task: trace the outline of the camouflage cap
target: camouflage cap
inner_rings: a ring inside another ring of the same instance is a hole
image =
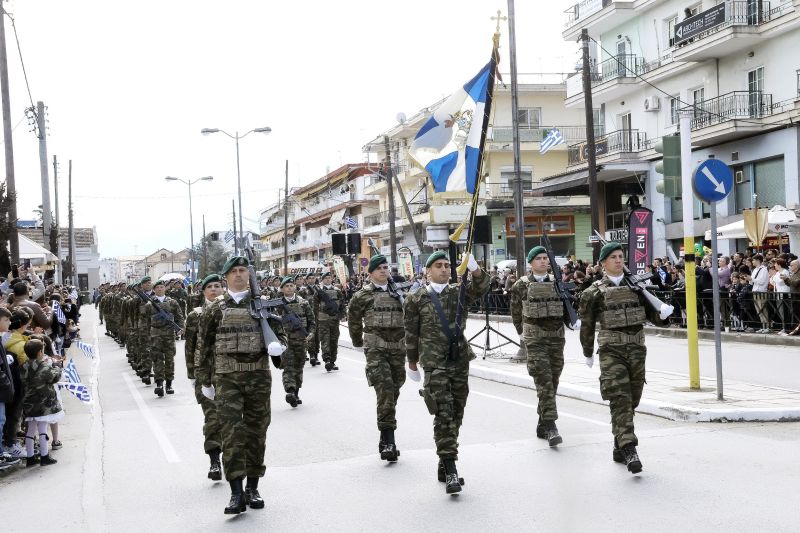
[[[430,255],[426,262],[425,267],[430,268],[433,263],[438,260],[444,259],[449,260],[449,259],[445,251],[439,250]]]
[[[233,267],[238,266],[242,266],[246,267],[251,266],[247,258],[240,256],[233,256],[227,260],[222,269],[221,273],[224,277]]]
[[[527,262],[529,263],[538,255],[543,253],[547,253],[546,249],[542,246],[535,246],[528,252],[527,257]]]
[[[205,277],[201,282],[201,290],[204,290],[208,284],[213,282],[217,282],[222,283],[222,278],[219,274],[213,273]]]
[[[294,278],[291,276],[287,276],[283,278],[280,284],[281,289],[282,288],[288,283],[294,283]]]
[[[371,273],[380,265],[388,262],[387,258],[381,254],[377,254],[372,256],[369,262],[368,267],[368,272]]]
[[[622,250],[622,244],[615,242],[606,243],[601,249],[599,256],[599,262],[603,261],[613,252],[617,250]]]

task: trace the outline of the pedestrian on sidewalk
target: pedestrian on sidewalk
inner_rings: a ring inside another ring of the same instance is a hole
[[[545,439],[552,448],[563,442],[556,425],[558,417],[556,402],[556,393],[564,362],[565,329],[564,324],[564,307],[555,288],[554,279],[547,274],[550,264],[547,250],[542,246],[535,246],[527,253],[527,260],[531,269],[531,275],[520,278],[511,288],[511,306],[512,322],[526,348],[528,373],[534,380],[538,397],[536,434],[538,438]]]
[[[582,324],[580,338],[587,366],[593,367],[595,335],[597,329],[601,397],[609,402],[614,439],[613,460],[627,465],[628,472],[637,473],[643,469],[637,451],[638,440],[634,430],[634,412],[640,401],[645,383],[645,367],[646,353],[644,324],[647,320],[660,327],[672,312],[672,307],[663,305],[659,313],[648,306],[643,296],[628,285],[624,279],[624,255],[620,243],[608,243],[600,250],[599,259],[605,273],[603,278],[584,291],[581,296],[579,313]]]
[[[15,400],[16,392],[19,388],[19,376],[12,372],[11,366],[15,361],[14,357],[7,353],[0,342],[0,436],[3,435],[6,418],[6,406],[12,404]],[[3,470],[20,462],[20,458],[10,453],[15,450],[12,442],[9,446],[9,450],[4,449],[3,439],[0,439],[0,470]],[[9,330],[11,314],[6,308],[0,306],[0,335],[5,335]]]
[[[456,321],[457,308],[467,309],[469,305],[481,300],[489,289],[489,276],[481,269],[471,254],[465,254],[463,261],[470,273],[472,279],[467,281],[465,301],[460,301],[460,285],[456,283],[449,284],[451,266],[445,251],[437,251],[430,255],[426,263],[430,285],[408,296],[404,305],[404,315],[406,354],[411,372],[416,372],[418,361],[422,366],[425,373],[422,394],[430,414],[434,416],[434,438],[439,459],[437,474],[439,481],[445,482],[446,494],[460,492],[463,481],[458,475],[456,464],[458,457],[458,438],[468,394],[469,361],[475,357],[464,335],[463,325]]]

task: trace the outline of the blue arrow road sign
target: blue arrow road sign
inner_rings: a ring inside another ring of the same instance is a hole
[[[694,172],[693,181],[693,185],[695,193],[701,200],[709,203],[722,200],[732,191],[733,185],[733,174],[727,165],[722,161],[715,159],[708,159],[700,164]]]

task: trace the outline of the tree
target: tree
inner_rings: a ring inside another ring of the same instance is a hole
[[[212,241],[210,235],[200,241],[195,248],[195,257],[199,258],[199,269],[198,280],[212,273],[220,273],[228,257],[223,246],[217,241]],[[207,254],[204,254],[204,247]]]
[[[4,181],[0,185],[0,275],[4,275],[11,271],[10,254],[8,247],[11,233],[17,221],[9,219],[9,210],[14,201],[13,197],[6,194],[6,185]]]

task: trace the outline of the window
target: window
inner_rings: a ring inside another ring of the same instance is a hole
[[[691,91],[692,97],[692,103],[694,107],[693,111],[693,115],[696,122],[702,122],[702,118],[704,117],[704,110],[703,106],[704,98],[704,88],[699,88]]]
[[[518,111],[518,120],[520,128],[539,128],[541,123],[541,108],[520,108]]]
[[[160,254],[160,259],[163,261],[165,261],[167,257],[168,256],[164,253]]]
[[[675,17],[665,20],[665,34],[667,42],[667,47],[673,47],[675,44],[675,27],[678,22],[678,16],[673,16]]]
[[[680,95],[670,96],[670,115],[669,119],[670,121],[669,125],[675,125],[679,124]]]
[[[626,113],[619,116],[619,123],[622,131],[621,142],[622,151],[632,151],[633,146],[632,119],[630,113]]]
[[[501,167],[501,191],[504,193],[513,193],[515,174],[513,167]],[[532,167],[528,167],[522,166],[520,175],[522,180],[522,187],[523,191],[528,191],[532,190],[532,174],[533,170]]]
[[[754,207],[754,199],[752,195],[756,195],[756,202],[759,207],[771,207],[785,204],[785,185],[784,162],[783,157],[779,157],[738,166],[733,168],[735,179],[735,208],[737,213],[741,213],[745,209]]]
[[[762,109],[763,100],[764,78],[764,67],[760,67],[748,72],[748,95],[749,115],[752,117],[757,117],[762,115],[766,110]]]
[[[595,136],[599,136],[605,134],[604,121],[604,116],[603,109],[593,109],[593,125],[594,123]],[[800,84],[800,71],[798,71],[798,83]],[[800,95],[800,85],[799,86],[798,93]]]

